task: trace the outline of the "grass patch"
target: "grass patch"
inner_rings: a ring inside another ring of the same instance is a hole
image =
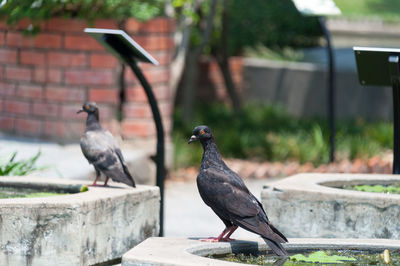
[[[40,157],[41,153],[39,150],[38,153],[34,156],[25,160],[18,160],[20,161],[15,160],[17,153],[18,152],[13,153],[10,158],[2,158],[0,161],[0,176],[20,176],[28,174],[30,172],[43,169],[43,167],[37,167],[36,164],[37,159]]]
[[[195,117],[190,125],[185,126],[182,121],[179,107],[174,114],[173,140],[175,151],[175,168],[186,167],[200,164],[203,149],[199,143],[187,144],[195,126],[204,124],[209,126],[214,134],[221,153],[224,157],[248,159],[263,161],[280,161],[295,160],[301,163],[310,162],[317,166],[323,163],[327,163],[329,159],[329,125],[327,119],[314,119],[296,118],[287,114],[283,109],[275,106],[246,105],[241,115],[235,115],[229,107],[218,104],[202,106],[197,108]],[[352,160],[356,158],[367,159],[373,156],[378,155],[392,148],[393,143],[392,136],[393,128],[391,122],[370,122],[360,119],[356,121],[338,121],[336,137],[336,156],[338,160],[347,159]]]

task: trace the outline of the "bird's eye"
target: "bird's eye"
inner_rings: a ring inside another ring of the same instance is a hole
[[[205,133],[204,129],[200,131],[200,135],[204,135]]]
[[[89,105],[85,105],[85,109],[89,109]]]

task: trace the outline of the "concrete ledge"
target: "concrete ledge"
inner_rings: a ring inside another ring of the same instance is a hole
[[[269,250],[264,241],[260,238],[245,240],[239,240],[229,243],[214,243],[202,242],[195,239],[173,238],[162,238],[154,237],[146,240],[122,256],[122,266],[144,265],[149,266],[161,265],[165,266],[170,265],[183,265],[187,266],[208,265],[222,266],[233,265],[249,265],[243,264],[233,263],[207,258],[201,256],[220,255],[231,253],[252,252]],[[314,239],[302,238],[300,239],[289,239],[289,243],[285,244],[285,248],[289,251],[297,252],[312,249],[354,249],[375,251],[379,252],[385,249],[390,249],[392,250],[400,248],[400,241],[396,240],[374,239]]]
[[[346,237],[359,238],[391,238],[396,239],[400,237],[400,195],[364,192],[340,189],[345,184],[351,185],[360,184],[383,184],[400,183],[400,177],[393,175],[340,174],[299,174],[271,184],[262,191],[261,196],[262,203],[271,221],[288,237],[333,237],[342,238]]]
[[[104,262],[119,258],[127,251],[148,237],[159,235],[159,191],[158,187],[142,186],[133,188],[117,183],[110,183],[111,187],[90,187],[88,192],[51,197],[0,199],[0,260],[7,265],[90,265]],[[77,181],[28,177],[2,177],[0,181],[1,186],[15,185],[29,187],[44,187],[52,189],[76,190],[88,181]]]

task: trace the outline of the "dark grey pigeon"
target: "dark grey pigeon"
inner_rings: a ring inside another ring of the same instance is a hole
[[[88,114],[86,122],[86,126],[85,133],[81,136],[80,143],[82,151],[88,162],[94,166],[96,173],[96,178],[92,186],[96,186],[96,182],[100,179],[102,172],[106,177],[104,184],[105,187],[110,177],[114,182],[121,182],[133,187],[135,187],[135,183],[128,169],[120,149],[117,143],[109,131],[104,130],[99,123],[99,110],[95,102],[86,102],[81,109],[77,113],[85,112]]]
[[[260,235],[269,246],[273,252],[280,256],[285,256],[288,254],[281,244],[287,242],[287,238],[271,224],[261,204],[253,194],[246,187],[242,179],[225,164],[220,155],[213,135],[210,129],[206,126],[198,126],[194,130],[188,144],[199,139],[204,149],[200,171],[197,177],[197,186],[202,199],[217,215],[223,222],[226,227],[220,235],[216,238],[210,238],[206,240],[215,242],[222,241],[231,241],[230,236],[239,226],[249,231]]]

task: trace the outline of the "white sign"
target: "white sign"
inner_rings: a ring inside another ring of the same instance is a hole
[[[304,15],[312,16],[331,15],[339,15],[342,13],[341,12],[334,2],[333,0],[292,0],[298,10],[298,11]]]

